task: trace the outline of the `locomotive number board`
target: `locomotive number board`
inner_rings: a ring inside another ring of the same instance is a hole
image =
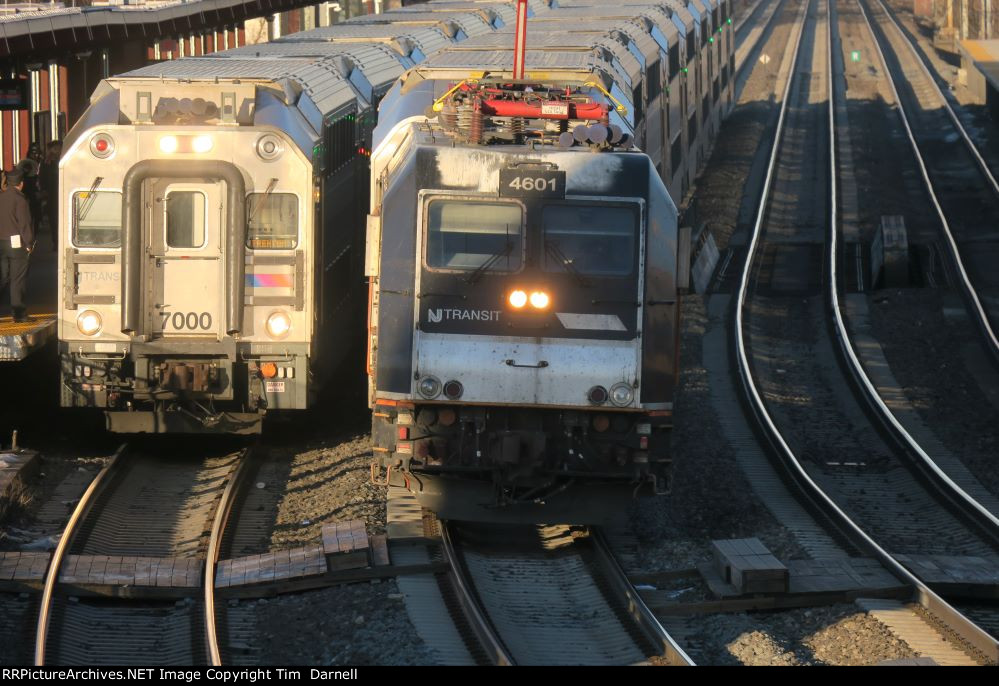
[[[566,171],[543,169],[509,168],[500,170],[499,179],[499,195],[503,197],[545,197],[564,198],[566,185]]]

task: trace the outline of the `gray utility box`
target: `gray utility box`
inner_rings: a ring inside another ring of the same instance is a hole
[[[756,537],[746,539],[712,540],[712,550],[717,568],[723,579],[741,593],[787,593],[789,586],[789,571]]]
[[[879,275],[883,274],[882,288],[907,287],[909,284],[909,249],[903,216],[881,216],[881,222],[871,247],[871,284],[877,284]]]

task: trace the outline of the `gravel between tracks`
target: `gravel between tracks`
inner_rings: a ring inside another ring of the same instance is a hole
[[[396,583],[391,579],[379,582],[359,583],[265,600],[241,601],[254,609],[258,629],[255,648],[260,664],[379,665],[432,664],[432,653],[419,638],[408,617]],[[270,545],[276,549],[317,543],[323,523],[356,519],[363,519],[369,534],[385,533],[385,489],[369,484],[370,436],[362,434],[349,433],[331,437],[301,439],[271,448],[261,474],[284,475],[279,482],[260,476],[265,489],[277,489],[272,495],[277,499]],[[350,426],[364,426],[366,415]]]
[[[870,298],[870,320],[895,376],[903,388],[909,400],[935,434],[965,465],[992,494],[999,493],[999,408],[986,396],[976,377],[982,375],[972,365],[984,366],[986,375],[995,376],[979,344],[980,333],[964,317],[956,318],[945,317],[944,310],[949,306],[959,305],[957,299],[938,289],[894,289],[881,291]]]
[[[683,317],[681,381],[675,405],[675,424],[673,432],[674,470],[673,494],[667,498],[644,499],[634,502],[631,511],[632,527],[641,544],[637,563],[644,571],[689,568],[711,559],[710,540],[758,536],[778,558],[786,559],[807,557],[789,532],[776,521],[749,485],[721,428],[709,395],[707,372],[701,360],[701,341],[706,325],[705,301],[699,296],[689,296],[684,300]]]
[[[696,651],[704,664],[760,666],[825,665],[868,665],[882,661],[916,657],[915,653],[879,622],[849,603],[827,607],[796,610],[782,612],[709,616],[697,621],[696,630],[690,635],[697,644]]]

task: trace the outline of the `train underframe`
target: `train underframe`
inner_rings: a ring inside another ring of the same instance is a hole
[[[66,342],[61,343],[62,374],[62,406],[104,410],[108,430],[117,433],[177,433],[256,434],[261,433],[264,414],[269,412],[305,408],[308,403],[308,357],[304,355],[285,355],[268,359],[259,357],[248,359],[235,350],[183,355],[133,352],[112,356],[70,351]]]
[[[391,405],[377,404],[373,416],[373,441],[375,456],[371,471],[376,482],[402,486],[413,492],[422,504],[445,518],[497,521],[599,523],[620,512],[620,508],[636,496],[668,493],[670,482],[670,417],[599,409],[542,409],[535,407],[508,407],[399,403]]]

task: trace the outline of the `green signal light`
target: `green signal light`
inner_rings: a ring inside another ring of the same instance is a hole
[[[728,17],[727,22],[730,26],[732,23],[732,19]]]
[[[708,42],[713,44],[715,41],[714,42],[714,37],[710,37]]]

